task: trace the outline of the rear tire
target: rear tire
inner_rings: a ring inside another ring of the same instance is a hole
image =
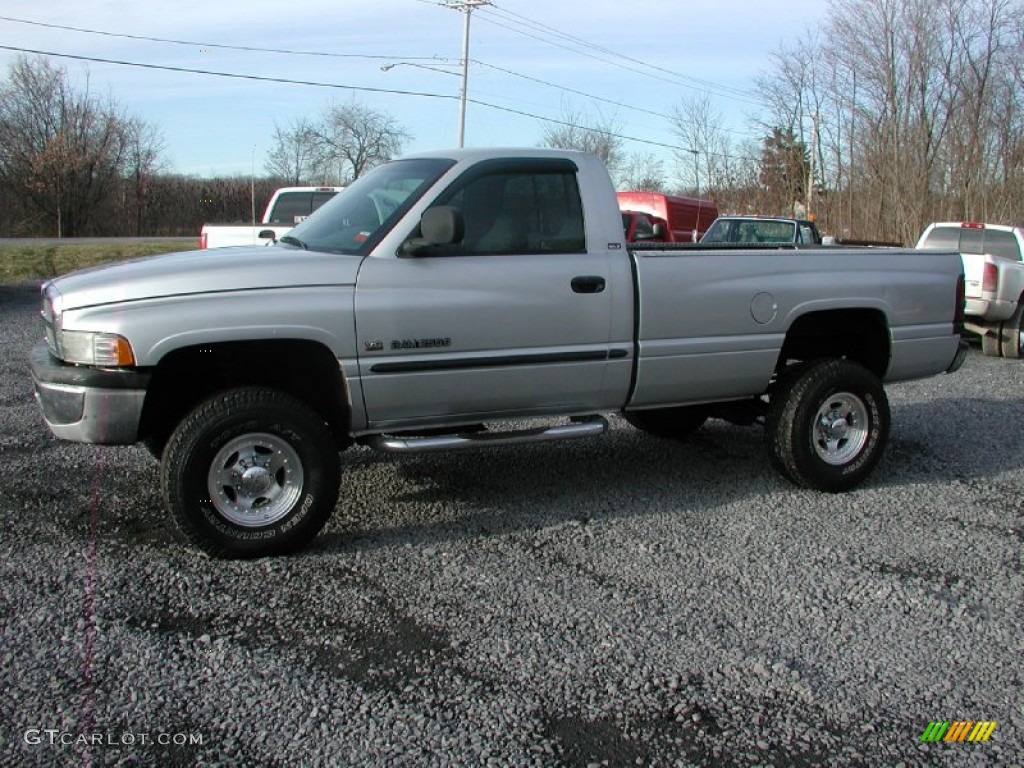
[[[863,366],[846,360],[832,359],[807,364],[790,376],[783,376],[771,398],[765,427],[767,446],[773,465],[786,477],[799,486],[827,492],[842,492],[855,487],[869,475],[880,459],[888,439],[890,416],[887,398],[878,378]]]
[[[1024,303],[1020,303],[1010,317],[1002,323],[1000,331],[1000,350],[1003,357],[1014,359],[1021,359],[1024,355]]]
[[[254,387],[223,391],[202,403],[183,419],[164,448],[161,467],[161,484],[165,501],[184,535],[197,546],[214,557],[258,557],[285,554],[301,548],[318,534],[335,508],[339,492],[340,466],[337,448],[328,427],[316,412],[294,397],[280,391]]]
[[[680,406],[682,407],[662,408],[627,412],[622,415],[631,425],[640,430],[662,438],[679,440],[689,436],[703,425],[708,417],[706,410],[699,406]]]

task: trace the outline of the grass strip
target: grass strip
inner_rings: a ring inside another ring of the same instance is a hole
[[[139,242],[46,244],[42,245],[0,244],[0,283],[15,283],[29,280],[50,278],[86,267],[164,253],[191,250],[195,248],[194,242],[168,241]]]

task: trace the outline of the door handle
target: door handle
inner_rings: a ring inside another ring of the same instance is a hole
[[[571,284],[573,292],[578,293],[599,293],[604,290],[606,283],[605,278],[598,276],[577,276],[572,279]]]

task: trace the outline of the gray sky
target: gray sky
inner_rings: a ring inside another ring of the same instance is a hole
[[[284,127],[295,117],[315,118],[332,101],[356,100],[392,114],[414,137],[406,150],[445,148],[456,145],[463,15],[437,0],[299,0],[295,2],[162,0],[4,0],[0,14],[0,45],[139,64],[313,82],[372,90],[268,82],[60,58],[78,84],[114,97],[126,111],[159,125],[166,142],[166,157],[175,171],[203,175],[262,172],[276,121]],[[467,111],[467,146],[536,146],[544,128],[538,117],[558,119],[569,111],[596,114],[617,125],[621,134],[655,143],[626,142],[628,151],[650,151],[668,159],[672,152],[655,144],[679,145],[666,117],[682,99],[705,90],[711,93],[728,129],[739,137],[753,135],[749,116],[760,109],[751,90],[755,77],[771,68],[770,56],[826,19],[828,0],[719,0],[713,3],[649,0],[639,5],[591,0],[496,0],[471,14],[470,60],[469,98],[492,106],[470,102]],[[0,48],[2,71],[18,53]],[[181,43],[137,39],[119,35],[175,40]],[[436,96],[404,95],[385,91],[417,92]],[[41,24],[96,31],[74,31]]]

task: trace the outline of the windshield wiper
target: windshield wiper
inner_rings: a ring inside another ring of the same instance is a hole
[[[293,244],[299,246],[304,250],[308,250],[307,244],[298,238],[290,235],[286,235],[279,238],[278,241],[284,243]]]

